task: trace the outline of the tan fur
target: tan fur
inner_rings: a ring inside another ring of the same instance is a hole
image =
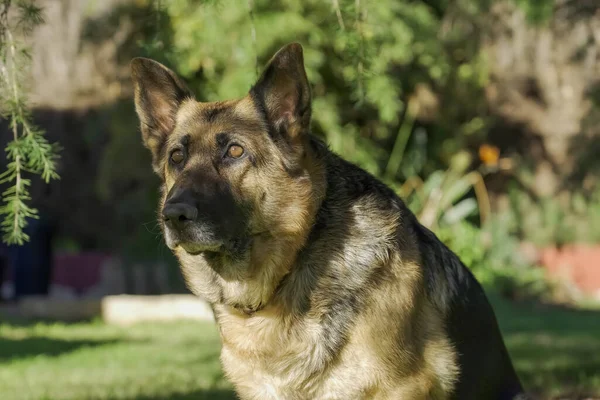
[[[222,360],[227,376],[245,399],[447,399],[457,376],[456,355],[444,332],[442,317],[426,300],[422,291],[422,278],[414,249],[408,248],[402,250],[404,261],[396,254],[389,257],[381,253],[381,268],[391,268],[395,273],[397,280],[387,283],[371,293],[368,306],[357,320],[348,344],[335,364],[329,365],[324,349],[320,348],[319,303],[314,304],[310,318],[297,321],[289,318],[285,305],[276,303],[250,317],[229,308],[218,308],[220,329],[223,343]],[[394,217],[369,212],[368,202],[356,207],[356,212],[365,216],[354,227],[358,236],[370,227],[365,223],[375,219],[388,222],[389,231],[381,230],[383,236],[391,235],[398,222]],[[397,330],[403,333],[399,338],[389,334]]]

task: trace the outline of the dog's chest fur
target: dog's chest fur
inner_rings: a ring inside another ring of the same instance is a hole
[[[398,398],[421,399],[446,399],[445,393],[449,393],[456,377],[456,361],[453,349],[443,333],[440,325],[435,322],[416,335],[422,335],[424,347],[423,352],[411,344],[403,349],[398,349],[396,341],[398,337],[396,332],[367,316],[358,316],[353,323],[347,338],[335,354],[327,347],[330,339],[327,327],[309,319],[286,325],[280,318],[266,314],[248,319],[244,322],[238,317],[221,317],[220,324],[223,343],[221,358],[226,375],[234,384],[242,399],[285,399],[296,400],[321,399],[325,400],[358,399],[394,399]],[[382,319],[398,317],[389,312]],[[387,306],[380,303],[375,306],[380,311]],[[392,349],[400,351],[386,354]],[[377,311],[371,308],[368,313]]]
[[[368,375],[356,376],[356,369],[375,371],[376,360],[363,358],[359,361],[363,366],[355,364],[350,365],[346,362],[334,363],[321,338],[323,329],[316,324],[307,321],[300,324],[312,326],[301,329],[303,337],[296,337],[295,328],[288,334],[283,333],[279,321],[262,318],[261,321],[227,334],[228,322],[223,322],[223,347],[221,357],[225,372],[243,399],[337,399],[360,398],[359,392],[368,386],[373,377]],[[347,385],[340,388],[342,382]]]
[[[442,318],[419,292],[423,279],[414,254],[399,254],[394,243],[397,235],[398,219],[371,203],[372,199],[366,198],[353,203],[338,220],[329,216],[325,236],[314,241],[299,258],[272,305],[250,317],[224,306],[215,305],[223,344],[221,359],[227,376],[234,384],[242,399],[348,399],[427,398],[445,398],[434,394],[448,392],[456,376],[455,355],[443,331]],[[415,321],[418,315],[430,315],[429,321]],[[373,221],[382,221],[377,228],[373,230]],[[437,353],[435,361],[426,355]],[[344,225],[347,234],[337,230]]]

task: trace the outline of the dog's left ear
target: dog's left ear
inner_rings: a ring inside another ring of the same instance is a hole
[[[310,89],[304,66],[302,46],[298,43],[291,43],[280,49],[269,62],[262,75],[250,91],[250,95],[263,111],[271,128],[278,134],[284,135],[293,140],[309,130],[311,109],[311,96]]]

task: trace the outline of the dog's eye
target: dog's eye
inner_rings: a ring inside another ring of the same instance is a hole
[[[227,155],[232,158],[239,158],[244,154],[244,150],[241,146],[237,145],[232,145],[228,148],[227,153]]]
[[[171,154],[170,159],[171,157],[171,161],[175,164],[178,164],[182,162],[183,161],[185,157],[183,151],[181,150],[174,150]]]

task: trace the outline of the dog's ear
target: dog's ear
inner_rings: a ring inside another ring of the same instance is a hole
[[[136,111],[140,120],[143,143],[152,153],[154,170],[158,173],[160,157],[167,137],[174,129],[176,120],[176,114],[182,102],[188,98],[193,98],[193,95],[182,80],[171,70],[156,61],[145,58],[135,58],[130,62],[132,81],[133,79]]]
[[[293,140],[309,130],[311,109],[311,96],[310,89],[304,66],[302,46],[298,43],[292,43],[283,47],[272,57],[262,75],[250,91],[251,96],[264,113],[270,126],[276,134],[282,134]]]

